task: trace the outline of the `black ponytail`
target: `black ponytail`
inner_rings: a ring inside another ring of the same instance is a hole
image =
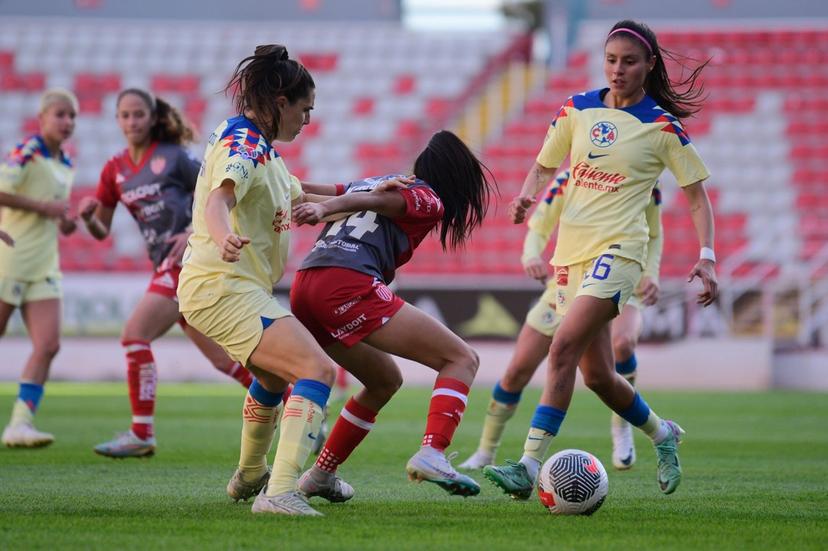
[[[474,229],[481,225],[487,211],[491,196],[494,179],[490,171],[475,156],[460,138],[448,131],[440,131],[433,135],[427,146],[416,159],[413,170],[414,176],[427,182],[441,199],[444,209],[440,230],[440,240],[444,250],[461,248],[469,238]]]

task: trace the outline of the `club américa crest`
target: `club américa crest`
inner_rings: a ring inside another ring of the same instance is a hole
[[[618,133],[617,127],[613,123],[605,121],[595,123],[590,131],[590,138],[593,144],[598,147],[608,147],[617,141]]]

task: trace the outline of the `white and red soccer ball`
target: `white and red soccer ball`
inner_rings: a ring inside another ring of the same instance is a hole
[[[606,471],[600,461],[590,453],[574,449],[568,449],[557,452],[544,463],[539,474],[538,491],[541,503],[553,514],[574,515],[590,515],[600,508],[608,493],[608,479]]]

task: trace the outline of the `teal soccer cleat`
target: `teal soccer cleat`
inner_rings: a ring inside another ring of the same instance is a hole
[[[534,481],[530,476],[525,466],[520,462],[507,461],[506,466],[488,466],[484,467],[483,472],[484,476],[501,489],[515,499],[526,500],[530,497],[534,488]]]
[[[658,460],[657,473],[657,478],[661,491],[665,494],[670,494],[674,492],[681,481],[682,473],[677,451],[677,447],[681,440],[684,430],[678,425],[672,421],[664,421],[667,425],[669,429],[669,435],[660,443],[655,445]]]

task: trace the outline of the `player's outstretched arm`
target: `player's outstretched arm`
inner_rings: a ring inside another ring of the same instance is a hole
[[[18,195],[2,192],[0,192],[0,206],[33,212],[43,217],[48,218],[60,219],[68,212],[69,206],[69,201],[63,200],[41,201]]]
[[[110,231],[114,213],[114,209],[103,205],[96,197],[88,196],[81,199],[78,208],[78,214],[89,232],[95,239],[102,240],[108,236]]]
[[[523,223],[529,208],[536,202],[535,196],[555,174],[557,167],[547,168],[535,162],[526,177],[523,186],[519,195],[512,200],[508,208],[508,212],[512,222],[516,224]]]
[[[336,197],[320,203],[303,203],[293,209],[293,221],[299,225],[306,224],[315,225],[327,217],[342,212],[357,212],[369,210],[388,217],[396,217],[405,214],[406,202],[402,195],[396,191],[387,191],[378,193],[370,192],[350,193]]]
[[[218,188],[212,190],[208,195],[205,210],[205,219],[209,235],[219,249],[221,257],[225,262],[236,262],[240,259],[242,248],[251,242],[249,237],[241,236],[233,232],[230,220],[230,210],[237,205],[234,190],[235,182],[226,178]]]
[[[697,302],[706,307],[713,303],[718,296],[718,284],[715,271],[715,255],[713,250],[714,236],[714,222],[711,203],[702,182],[700,181],[682,188],[688,201],[691,216],[698,235],[701,248],[700,258],[691,271],[688,278],[688,283],[697,277],[701,279],[704,286],[703,291],[698,294]]]
[[[329,197],[341,194],[342,185],[333,184],[316,184],[302,181],[301,184],[302,191],[306,194]]]

